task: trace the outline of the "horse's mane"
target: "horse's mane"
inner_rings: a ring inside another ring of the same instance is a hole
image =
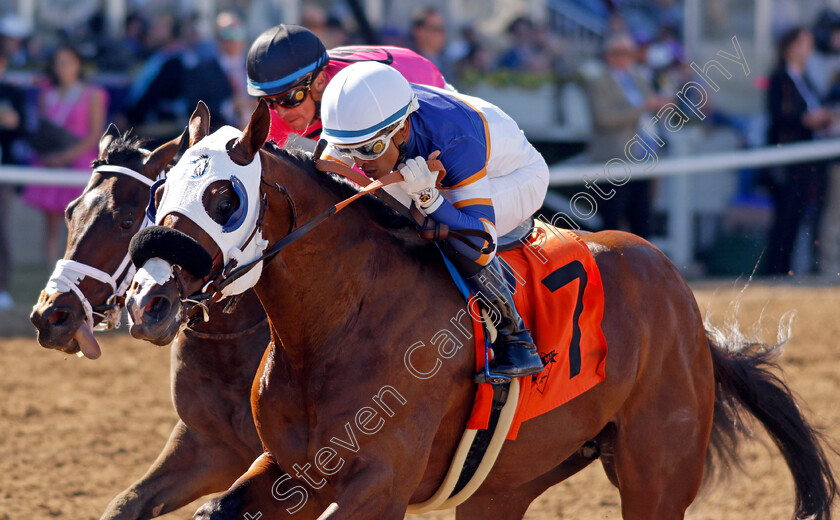
[[[143,144],[143,140],[136,136],[132,135],[130,130],[115,138],[110,142],[106,150],[103,158],[98,158],[92,162],[92,168],[106,164],[121,164],[142,156],[141,147]]]
[[[277,146],[274,142],[270,141],[265,145],[264,149],[281,159],[289,162],[310,174],[317,179],[322,179],[321,185],[336,194],[338,200],[343,200],[357,193],[361,189],[357,185],[338,175],[319,171],[311,154],[301,149],[284,149]],[[415,225],[414,223],[398,213],[383,201],[375,196],[368,195],[362,197],[352,204],[364,208],[375,221],[387,229],[400,229]]]

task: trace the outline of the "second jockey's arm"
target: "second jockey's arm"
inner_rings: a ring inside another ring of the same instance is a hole
[[[488,242],[478,237],[467,237],[476,247],[483,248],[490,245],[494,251],[488,254],[483,254],[468,246],[459,240],[455,239],[448,239],[448,241],[459,253],[483,266],[488,264],[494,258],[496,243],[495,217],[492,204],[483,204],[479,203],[462,206],[457,208],[445,198],[438,208],[427,216],[438,222],[444,223],[452,229],[471,229],[484,231],[488,233],[492,239],[492,243],[488,244]],[[482,179],[485,184],[487,179]]]
[[[489,183],[483,168],[471,175],[448,170],[446,178],[466,179],[447,190],[446,198],[435,187],[436,173],[428,171],[425,161],[421,158],[407,160],[402,172],[407,181],[402,186],[415,201],[416,205],[434,221],[445,224],[452,230],[472,229],[487,232],[491,238],[490,242],[479,237],[467,236],[474,248],[457,239],[451,238],[446,241],[461,254],[483,266],[488,264],[493,258],[496,243],[495,214],[490,195]],[[492,247],[492,253],[483,253],[476,249]]]

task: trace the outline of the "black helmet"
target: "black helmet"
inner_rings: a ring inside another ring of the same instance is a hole
[[[323,44],[317,36],[302,26],[281,24],[263,32],[252,44],[247,57],[247,89],[249,94],[256,97],[273,95],[283,92],[298,83],[302,77],[327,65],[329,61],[329,57]]]

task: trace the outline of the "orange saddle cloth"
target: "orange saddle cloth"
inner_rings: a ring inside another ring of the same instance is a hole
[[[595,386],[604,379],[607,345],[601,326],[604,308],[604,293],[599,270],[591,252],[576,233],[536,221],[535,229],[524,246],[499,254],[508,265],[505,269],[508,281],[516,283],[514,298],[518,310],[525,324],[530,330],[545,366],[541,373],[520,379],[519,405],[507,438],[515,440],[522,422],[552,410]],[[471,429],[485,429],[488,425],[493,392],[490,383],[481,383],[479,387],[472,413],[467,425]],[[484,341],[480,322],[474,322],[476,337],[476,361],[478,370],[484,369]]]

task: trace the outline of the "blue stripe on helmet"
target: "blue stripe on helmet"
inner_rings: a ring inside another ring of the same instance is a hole
[[[413,101],[413,98],[409,103],[381,122],[364,129],[358,130],[340,130],[325,128],[327,127],[322,128],[322,133],[330,137],[342,138],[353,137],[360,137],[368,134],[372,132],[380,130],[396,122],[406,114]]]
[[[250,87],[258,90],[265,91],[279,87],[287,84],[290,86],[295,84],[300,78],[322,66],[326,59],[328,59],[328,54],[326,53],[314,63],[307,66],[297,71],[282,78],[276,80],[265,82],[255,82],[248,78],[247,83]]]

